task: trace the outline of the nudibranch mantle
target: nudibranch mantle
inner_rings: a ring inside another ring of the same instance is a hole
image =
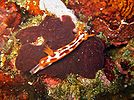
[[[82,41],[89,39],[87,38],[90,37],[94,36],[94,34],[89,35],[87,32],[78,31],[76,38],[70,43],[52,52],[54,53],[51,55],[49,55],[45,57],[40,60],[38,65],[37,65],[29,71],[31,72],[29,73],[33,74],[37,73],[37,72],[46,68],[55,62],[61,59],[70,53],[77,47],[79,46],[77,45],[80,45]]]

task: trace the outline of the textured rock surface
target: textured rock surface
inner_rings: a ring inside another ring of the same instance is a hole
[[[17,28],[21,21],[21,15],[19,10],[20,10],[18,6],[17,8],[17,5],[13,3],[6,3],[6,2],[5,0],[1,0],[0,3],[0,52],[1,50],[5,44],[5,43],[8,39],[8,37],[11,33],[11,30],[13,31]],[[13,29],[9,29],[10,28],[11,28]]]
[[[19,38],[22,44],[23,44],[19,52],[19,54],[17,58],[16,63],[17,68],[21,70],[21,72],[27,72],[31,69],[37,64],[38,64],[40,58],[41,58],[47,55],[43,52],[44,47],[45,49],[44,45],[38,46],[34,46],[29,43],[35,41],[38,36],[42,36],[45,40],[45,43],[51,48],[54,50],[59,48],[67,44],[72,41],[75,37],[72,31],[74,27],[73,23],[72,22],[67,16],[63,23],[59,19],[52,17],[47,17],[39,26],[28,28],[19,32],[17,36],[17,38]],[[83,76],[93,78],[98,70],[102,68],[103,64],[103,52],[104,48],[102,43],[98,38],[94,37],[92,37],[82,43],[78,48],[68,55],[59,61],[53,64],[49,67],[44,70],[41,71],[37,74],[45,74],[52,77],[65,78],[67,74],[72,73],[78,74]]]
[[[132,38],[134,38],[134,23],[133,25],[134,17],[134,4],[133,0],[97,0],[76,0],[78,1],[73,0],[69,0],[68,4],[67,6],[75,11],[75,14],[82,20],[87,22],[87,19],[91,17],[92,17],[92,22],[94,31],[96,31],[96,33],[103,32],[103,34],[107,37],[110,42],[113,42],[110,44],[116,44],[114,45],[120,44],[124,44],[120,42],[124,42],[129,40]],[[126,23],[128,24],[123,24],[122,21],[128,22]]]
[[[118,42],[122,42],[127,41],[132,38],[134,37],[134,24],[127,24],[129,25],[125,24],[120,25],[120,28],[116,30],[110,30],[108,26],[108,24],[107,24],[103,21],[98,18],[96,19],[92,22],[94,26],[94,29],[97,33],[100,32],[104,33],[108,40],[110,40],[110,41],[115,43]]]

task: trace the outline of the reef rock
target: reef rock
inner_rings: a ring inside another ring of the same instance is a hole
[[[47,44],[51,49],[55,50],[71,42],[75,37],[75,36],[72,31],[74,29],[74,25],[70,18],[66,16],[66,17],[63,22],[58,18],[52,17],[48,16],[50,17],[46,17],[42,23],[38,26],[36,26],[24,29],[19,32],[16,37],[21,40],[22,45],[21,49],[19,51],[18,56],[16,60],[16,65],[19,70],[23,73],[26,73],[30,71],[34,66],[38,64],[40,59],[45,56],[47,56],[43,51],[45,47],[44,43],[45,44]],[[62,59],[53,64],[47,68],[37,73],[47,75],[51,77],[54,77],[64,79],[68,74],[73,73],[78,74],[84,77],[93,78],[94,78],[97,71],[103,67],[104,60],[104,56],[103,52],[104,48],[103,44],[99,39],[95,37],[92,37],[85,41],[78,46],[75,50],[66,56]],[[42,36],[45,40],[45,41],[42,45],[38,46],[32,45],[31,43],[35,41],[39,36]]]
[[[130,40],[132,38],[134,38],[134,4],[133,0],[97,0],[69,0],[67,7],[68,7],[74,10],[75,14],[83,21],[87,22],[88,20],[92,22],[92,25],[95,32],[96,30],[96,33],[103,32],[103,33],[106,37],[110,43],[116,46],[119,45],[124,44]]]
[[[18,26],[21,22],[22,17],[20,12],[20,8],[14,3],[9,2],[8,4],[5,0],[1,0],[0,3],[0,52],[1,50],[5,44],[5,43],[8,39],[9,35],[12,33],[11,30],[14,31],[16,29],[17,29]]]

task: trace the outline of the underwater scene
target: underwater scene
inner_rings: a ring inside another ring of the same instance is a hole
[[[134,100],[134,0],[0,0],[0,100]]]

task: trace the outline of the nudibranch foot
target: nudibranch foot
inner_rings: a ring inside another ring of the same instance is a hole
[[[39,67],[39,64],[37,65],[29,71],[31,72],[29,73],[33,74],[37,73],[40,69],[41,70],[40,68],[42,67]]]
[[[32,75],[35,74],[40,71],[44,69],[44,66],[43,67],[40,63],[38,64],[33,68],[30,70],[30,72]],[[50,64],[45,65],[45,67],[47,67],[51,65],[53,63],[48,63]]]

